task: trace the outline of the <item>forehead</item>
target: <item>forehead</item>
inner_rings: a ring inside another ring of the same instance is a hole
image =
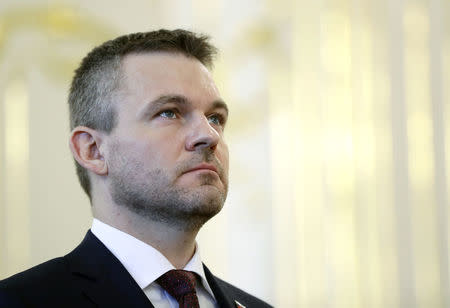
[[[129,92],[157,96],[167,94],[166,92],[183,94],[187,96],[190,96],[200,92],[202,96],[207,95],[218,96],[218,91],[209,71],[201,62],[194,58],[189,58],[182,54],[162,52],[132,54],[125,56],[122,62],[122,70],[126,87]]]

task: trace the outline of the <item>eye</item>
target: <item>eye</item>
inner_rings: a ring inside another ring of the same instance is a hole
[[[177,118],[176,112],[173,110],[167,110],[160,112],[158,115],[164,118],[174,119]]]
[[[219,114],[214,114],[210,116],[209,115],[208,120],[209,122],[215,125],[222,126],[226,123],[225,122],[224,116],[223,116]]]

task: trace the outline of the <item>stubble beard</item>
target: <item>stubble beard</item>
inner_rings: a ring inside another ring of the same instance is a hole
[[[176,186],[163,169],[156,169],[147,171],[138,163],[129,160],[125,162],[122,157],[119,169],[116,165],[109,174],[110,178],[110,190],[113,201],[118,205],[124,207],[150,222],[158,222],[178,230],[189,231],[198,231],[204,223],[220,212],[226,199],[228,187],[226,174],[220,168],[221,177],[225,179],[224,188],[220,189],[213,184],[217,181],[216,176],[209,174],[198,174],[200,185],[193,188],[185,188]],[[199,163],[203,161],[211,162],[214,158],[210,152],[203,152],[200,159],[194,161]],[[194,162],[190,162],[177,167],[175,174],[181,173],[188,165],[192,166]]]

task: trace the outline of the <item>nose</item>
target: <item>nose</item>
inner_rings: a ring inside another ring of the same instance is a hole
[[[203,115],[196,118],[190,126],[188,135],[186,139],[186,150],[190,151],[194,151],[201,150],[207,148],[215,150],[220,139],[220,135],[209,122],[207,118]]]

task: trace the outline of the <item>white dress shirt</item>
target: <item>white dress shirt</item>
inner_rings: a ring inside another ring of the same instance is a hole
[[[176,300],[163,289],[155,280],[168,271],[175,268],[166,257],[153,247],[124,232],[102,222],[94,218],[91,231],[112,253],[122,264],[144,292],[152,304],[157,308],[178,308],[179,306]],[[214,308],[218,307],[213,293],[206,279],[199,252],[198,245],[196,245],[195,253],[191,259],[183,269],[189,271],[195,272],[201,279],[197,279],[196,290],[199,302],[201,308]]]

